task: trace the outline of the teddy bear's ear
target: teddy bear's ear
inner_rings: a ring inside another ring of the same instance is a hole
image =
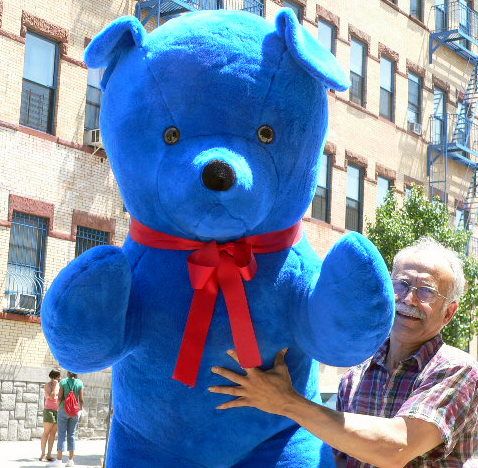
[[[326,86],[335,90],[344,91],[349,88],[350,82],[340,65],[334,56],[327,50],[304,28],[300,25],[294,12],[288,8],[283,8],[276,17],[276,26],[277,32],[285,41],[288,50],[296,61],[305,71],[318,80],[322,81]]]
[[[145,41],[147,33],[140,21],[131,15],[119,18],[106,27],[96,36],[92,40],[84,52],[84,60],[88,67],[93,68],[106,68],[101,85],[103,90],[122,52],[134,47],[141,47]]]

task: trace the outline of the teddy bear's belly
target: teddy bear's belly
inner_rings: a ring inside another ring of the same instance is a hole
[[[206,353],[198,383],[193,389],[173,380],[169,372],[171,365],[162,361],[155,352],[150,353],[145,349],[126,358],[113,368],[114,394],[120,403],[115,406],[115,418],[134,432],[141,422],[141,437],[147,440],[158,454],[163,450],[208,467],[221,466],[231,466],[243,459],[256,447],[293,424],[291,420],[261,412],[251,408],[234,409],[226,411],[216,410],[216,406],[231,398],[208,392],[207,387],[214,384],[226,384],[208,371],[213,362],[230,367],[234,367],[217,353],[217,359],[214,359],[214,350],[209,349]],[[296,386],[311,399],[316,399],[315,390],[317,386],[318,364],[314,361],[310,361],[296,350],[291,350],[293,357],[290,369]],[[302,362],[300,366],[293,365],[299,358]],[[131,392],[132,387],[142,389],[138,392]]]
[[[208,466],[218,462],[230,465],[240,460],[258,445],[292,424],[290,420],[248,408],[225,411],[215,410],[216,405],[231,398],[207,392],[208,386],[228,383],[209,371],[212,366],[217,365],[241,370],[225,351],[234,347],[224,297],[219,293],[202,360],[197,383],[194,388],[190,388],[172,378],[193,293],[181,262],[169,261],[167,271],[157,269],[154,275],[135,278],[132,294],[139,296],[130,302],[136,306],[131,312],[142,321],[142,331],[137,349],[114,367],[114,394],[119,403],[114,416],[123,424],[134,429],[141,420],[143,436],[157,446]],[[289,347],[288,363],[296,387],[310,398],[315,398],[317,365],[296,346],[290,332],[290,291],[270,279],[257,277],[255,282],[247,285],[247,295],[258,343],[265,366],[270,367],[277,352],[284,347]],[[132,388],[141,388],[134,393]]]

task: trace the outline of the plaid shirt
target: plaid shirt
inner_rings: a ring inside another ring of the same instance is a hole
[[[441,336],[438,335],[421,346],[416,353],[400,363],[390,376],[385,365],[389,344],[388,339],[375,354],[363,363],[350,369],[342,378],[339,388],[337,403],[337,411],[356,413],[389,418],[398,417],[417,418],[435,424],[443,435],[443,443],[432,450],[408,463],[406,467],[434,468],[443,467],[478,468],[478,362],[472,359],[470,355],[443,343]],[[364,468],[372,466],[342,454],[347,460],[346,468]]]

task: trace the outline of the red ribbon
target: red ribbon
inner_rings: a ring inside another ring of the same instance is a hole
[[[299,242],[302,236],[302,227],[300,222],[285,230],[242,238],[236,241],[219,244],[215,241],[203,242],[181,238],[153,230],[132,218],[130,235],[133,240],[148,247],[173,250],[195,250],[188,258],[188,266],[191,285],[195,291],[191,305],[174,373],[173,378],[191,387],[195,386],[219,289],[223,292],[229,317],[233,339],[241,366],[245,368],[257,367],[263,364],[254,330],[243,282],[252,280],[257,272],[257,265],[253,253],[271,253],[289,248]]]

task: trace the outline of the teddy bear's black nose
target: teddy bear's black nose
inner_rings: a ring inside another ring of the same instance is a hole
[[[224,161],[218,160],[213,160],[204,167],[202,174],[202,180],[206,187],[212,190],[219,191],[225,191],[231,188],[236,180],[236,176],[232,167]]]

